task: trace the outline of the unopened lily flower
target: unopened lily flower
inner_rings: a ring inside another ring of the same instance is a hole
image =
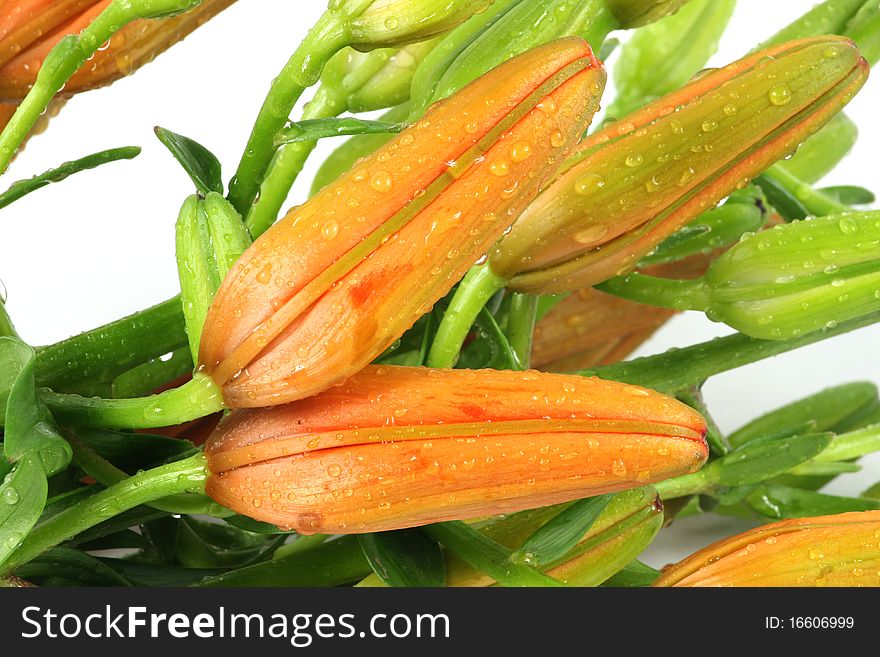
[[[671,234],[789,153],[836,114],[853,97],[867,79],[868,66],[851,40],[827,36],[782,44],[756,53],[730,65],[707,73],[680,90],[662,98],[587,138],[560,174],[527,209],[490,256],[489,268],[512,289],[532,293],[555,293],[594,284],[633,269],[640,259]]]
[[[15,102],[23,99],[33,85],[43,61],[53,47],[65,36],[78,34],[110,5],[111,0],[81,0],[77,2],[59,2],[55,0],[25,0],[0,4],[0,101]],[[161,20],[137,20],[124,27],[78,71],[66,83],[63,94],[68,95],[106,85],[131,73],[186,36],[214,16],[233,4],[236,0],[203,0],[197,7],[181,15]]]
[[[702,310],[710,319],[728,324],[746,335],[766,339],[787,339],[825,328],[832,328],[839,323],[880,309],[880,213],[876,212],[852,212],[778,225],[770,230],[749,236],[712,263],[702,277],[691,280],[675,280],[635,274],[606,282],[601,288],[629,299],[677,309]]]
[[[238,410],[226,417],[205,446],[211,475],[206,490],[217,502],[245,515],[304,533],[357,533],[390,530],[441,521],[495,515],[632,488],[699,469],[708,456],[703,417],[680,402],[644,388],[591,378],[533,372],[448,370],[371,365],[345,382],[309,399],[270,408]]]
[[[229,407],[267,406],[304,398],[349,377],[376,358],[438,300],[485,254],[554,172],[589,124],[603,89],[606,74],[584,40],[572,38],[552,42],[505,63],[430,110],[425,117],[276,224],[248,249],[226,277],[208,314],[201,341],[200,366],[221,389]]]
[[[880,586],[880,511],[865,511],[783,521],[767,525],[718,542],[665,569],[654,585],[661,587],[849,587]]]

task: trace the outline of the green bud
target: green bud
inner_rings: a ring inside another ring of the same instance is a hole
[[[223,196],[215,192],[211,192],[204,198],[194,195],[187,198],[182,207],[176,225],[176,251],[184,318],[193,361],[197,363],[200,339],[206,315],[216,293],[228,270],[251,243],[251,238],[239,215]]]
[[[757,47],[755,51],[771,46],[798,39],[828,34],[844,35],[848,24],[858,13],[863,5],[870,4],[874,0],[826,0],[815,6],[803,15],[781,30]]]
[[[576,544],[555,560],[539,566],[541,571],[571,586],[598,586],[628,564],[650,544],[663,522],[662,505],[653,486],[621,492],[615,495]],[[494,522],[481,530],[495,541],[511,548],[521,545],[542,526],[573,505],[567,504],[518,513]],[[448,586],[490,586],[492,579],[456,558],[450,558],[448,565]]]
[[[565,36],[579,36],[587,40],[597,52],[608,33],[620,26],[608,10],[605,0],[498,0],[489,10],[465,23],[448,34],[418,68],[413,79],[411,119],[420,117],[429,105],[450,95],[501,63],[534,47]]]
[[[858,129],[855,123],[842,112],[803,144],[792,158],[779,164],[784,169],[806,183],[813,184],[819,181],[833,169],[850,152],[858,137]]]
[[[736,5],[736,0],[695,0],[675,14],[636,30],[631,39],[622,46],[614,71],[614,80],[618,95],[607,111],[608,117],[619,118],[658,98],[683,86],[704,67],[709,59],[717,50],[719,41],[728,24]]]
[[[626,29],[642,26],[674,13],[690,0],[606,0],[609,8],[622,27]]]
[[[412,78],[418,64],[434,48],[437,39],[411,44],[398,49],[390,48],[377,49],[364,53],[348,47],[335,55],[325,67],[321,80],[321,92],[332,97],[333,114],[348,112],[355,113],[368,112],[395,106],[407,101],[409,97]]]
[[[483,11],[491,4],[492,0],[332,0],[328,9],[337,11],[345,17],[345,24],[351,46],[359,50],[368,50],[378,47],[394,47],[425,40],[450,30],[476,13]]]
[[[713,319],[724,322],[750,336],[767,339],[785,339],[818,330],[880,309],[880,261],[876,256],[880,241],[880,212],[867,212],[824,217],[780,226],[746,239],[723,255],[711,265],[703,279],[709,296],[707,314]]]
[[[671,280],[636,274],[609,280],[597,287],[603,290],[635,301],[683,310],[702,310],[711,320],[722,322],[751,337],[772,340],[793,338],[825,328],[832,329],[840,323],[880,310],[880,260],[875,255],[880,247],[880,211],[835,215],[778,225],[770,230],[746,237],[712,263],[702,278],[691,280]]]

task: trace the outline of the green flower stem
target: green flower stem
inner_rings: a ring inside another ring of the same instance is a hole
[[[801,180],[782,166],[777,164],[772,166],[764,175],[770,177],[802,203],[805,208],[812,214],[816,216],[823,216],[835,214],[849,213],[853,211],[851,207],[838,202],[832,198],[815,189],[807,183]]]
[[[496,276],[486,264],[471,269],[462,280],[439,326],[426,362],[427,367],[440,368],[449,368],[454,366],[465,340],[481,310],[494,295],[505,287],[506,281]]]
[[[244,153],[234,177],[230,182],[228,198],[241,215],[248,217],[248,226],[257,221],[251,221],[251,206],[260,190],[260,186],[275,154],[275,137],[284,126],[296,103],[305,89],[317,82],[325,64],[337,51],[347,45],[348,37],[345,17],[336,10],[330,8],[321,17],[298,47],[280,73],[274,80],[259,112]],[[276,185],[275,196],[279,195],[283,185]],[[267,206],[283,203],[273,199]],[[283,164],[295,170],[295,165]]]
[[[696,310],[704,312],[709,308],[709,290],[701,279],[686,280],[668,279],[637,273],[610,279],[596,286],[600,290],[635,302],[678,310]]]
[[[0,174],[5,171],[21,145],[56,94],[60,91],[72,75],[105,43],[117,32],[132,21],[141,18],[160,17],[171,13],[186,11],[200,4],[202,0],[115,0],[102,12],[78,35],[71,35],[64,38],[49,52],[41,66],[33,86],[12,117],[0,136]]]
[[[40,396],[60,423],[104,428],[139,429],[172,426],[203,417],[224,409],[221,390],[207,375],[196,373],[192,380],[181,386],[152,396],[128,399],[106,399],[63,394],[43,390]]]
[[[254,239],[266,231],[276,220],[295,180],[301,172],[308,157],[318,143],[314,141],[305,141],[280,146],[273,154],[259,189],[257,199],[250,207],[246,217],[246,224]],[[321,86],[310,102],[304,108],[302,120],[310,120],[336,116],[346,108],[338,99]],[[284,132],[279,132],[272,136],[274,140]]]
[[[644,357],[576,373],[587,376],[598,376],[602,378],[640,385],[675,396],[683,392],[701,386],[709,377],[746,365],[867,326],[880,321],[880,312],[875,312],[859,318],[841,323],[835,328],[812,332],[797,338],[786,340],[764,340],[736,334],[653,356]]]
[[[58,513],[37,526],[25,539],[18,548],[0,568],[0,576],[6,575],[51,548],[98,524],[134,507],[170,496],[185,493],[204,493],[204,487],[208,474],[206,460],[202,452],[191,457],[134,475]]]
[[[155,306],[87,332],[48,346],[37,349],[37,360],[35,374],[38,385],[64,391],[78,391],[84,385],[101,383],[109,385],[117,376],[143,363],[188,345],[180,297],[176,297]]]
[[[654,485],[663,501],[694,495],[711,493],[714,489],[715,482],[711,479],[710,470],[704,469],[697,472],[677,477],[656,483]]]
[[[80,441],[72,434],[68,433],[66,437],[73,451],[75,461],[84,472],[103,486],[108,487],[118,484],[127,479],[130,475],[103,458],[92,449]],[[168,497],[146,504],[152,508],[172,514],[191,514],[208,515],[216,517],[227,517],[234,514],[205,495],[195,495],[191,493],[187,493]]]
[[[519,293],[511,294],[507,332],[508,341],[513,352],[519,369],[526,370],[530,368],[533,335],[536,322],[539,298],[538,296]]]
[[[493,578],[500,586],[517,587],[558,587],[565,586],[561,582],[528,566],[514,563],[510,559],[511,551],[475,529],[460,521],[450,521],[425,526],[424,531],[442,543],[452,552],[473,567]]]

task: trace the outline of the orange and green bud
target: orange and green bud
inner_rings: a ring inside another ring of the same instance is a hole
[[[422,368],[369,366],[345,382],[314,397],[272,408],[239,410],[226,417],[205,446],[211,472],[206,491],[219,503],[254,518],[305,533],[364,533],[513,512],[633,488],[699,469],[707,457],[704,420],[688,406],[648,389],[592,378],[531,372],[480,370],[435,370]]]
[[[530,205],[489,257],[490,269],[513,290],[532,293],[554,293],[587,286],[627,272],[664,239],[782,158],[828,121],[855,95],[867,78],[867,65],[856,47],[847,39],[828,36],[784,44],[749,56],[729,66],[706,73],[682,89],[656,101],[587,138],[556,180]]]
[[[33,85],[44,59],[63,37],[78,34],[111,4],[111,0],[27,0],[23,2],[7,2],[0,9],[0,98],[7,103],[22,100]],[[142,19],[134,21],[123,28],[78,71],[67,81],[63,93],[67,95],[103,86],[128,75],[183,38],[214,16],[233,4],[236,0],[203,0],[197,7],[179,15],[161,20]]]
[[[880,511],[865,511],[783,521],[767,525],[718,542],[665,569],[653,586],[664,587],[880,587]]]
[[[540,47],[499,67],[430,110],[425,117],[273,226],[243,255],[225,279],[208,314],[201,344],[200,365],[223,390],[225,402],[232,407],[266,406],[305,398],[351,376],[377,357],[440,299],[504,232],[572,149],[594,114],[604,85],[605,72],[584,41],[572,37]]]

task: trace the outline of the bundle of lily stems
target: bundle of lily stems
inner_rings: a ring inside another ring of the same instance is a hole
[[[816,188],[856,142],[857,128],[842,111],[868,80],[869,65],[880,59],[880,4],[875,0],[826,0],[728,66],[705,70],[736,6],[732,0],[333,0],[271,84],[235,173],[225,185],[219,160],[203,145],[164,128],[155,131],[194,185],[175,223],[180,296],[48,347],[27,344],[0,303],[0,585],[225,586],[880,586],[880,487],[853,498],[822,493],[823,487],[880,448],[880,398],[871,382],[838,386],[780,408],[726,435],[717,428],[699,390],[714,375],[880,321],[880,212],[868,210],[874,195],[861,187]],[[6,0],[0,7],[0,170],[5,170],[27,139],[52,140],[52,118],[70,97],[124,77],[233,4],[235,0]],[[657,534],[678,518],[708,513],[750,518],[758,528],[716,543],[659,572],[638,559]],[[728,337],[634,360],[627,356],[681,310],[699,311],[737,331]],[[137,148],[98,152],[5,188],[0,207],[73,174],[139,154]],[[313,180],[311,198],[285,213],[289,191],[319,139],[342,137]],[[615,97],[605,92],[608,59],[614,63]]]

